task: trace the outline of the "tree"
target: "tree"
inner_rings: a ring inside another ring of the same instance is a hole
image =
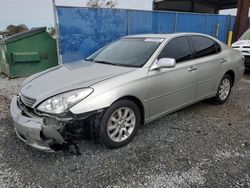
[[[22,24],[18,25],[11,25],[7,26],[6,31],[11,35],[18,33],[23,32],[28,30],[28,27],[26,25]]]
[[[87,5],[88,7],[95,8],[114,8],[117,2],[114,0],[88,0]]]

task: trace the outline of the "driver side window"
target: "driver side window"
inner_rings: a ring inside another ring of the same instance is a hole
[[[168,42],[162,51],[158,58],[158,59],[165,58],[172,58],[176,60],[176,63],[178,63],[192,59],[192,53],[190,45],[187,37],[186,36],[183,36],[175,38]]]

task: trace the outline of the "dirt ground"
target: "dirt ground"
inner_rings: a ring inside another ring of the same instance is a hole
[[[15,135],[9,111],[10,100],[18,91],[23,79],[6,80],[0,76],[0,187],[123,187],[218,187],[250,187],[250,74],[248,73],[233,89],[230,98],[224,105],[218,106],[203,102],[198,103],[146,125],[141,128],[138,134],[130,144],[120,149],[108,150],[99,145],[88,142],[82,142],[79,147],[83,155],[77,156],[68,152],[50,153],[44,153],[31,148],[20,141]]]

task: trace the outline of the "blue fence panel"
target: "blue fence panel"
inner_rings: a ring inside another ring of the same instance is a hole
[[[60,53],[62,56],[64,63],[75,61],[87,57],[94,52],[112,41],[123,36],[131,34],[154,33],[190,32],[195,32],[206,33],[216,37],[225,42],[227,38],[228,30],[232,30],[235,19],[234,17],[217,15],[196,14],[190,13],[161,12],[153,11],[126,10],[118,9],[96,9],[76,7],[57,7],[57,10],[59,22],[59,31],[60,35],[59,40]]]
[[[235,19],[236,21],[236,16],[231,16],[230,19],[230,25],[229,30],[232,31],[233,31],[234,27]],[[250,20],[249,19],[249,21],[250,21]],[[249,23],[249,25],[250,25],[250,24]]]
[[[227,37],[228,33],[228,31],[230,28],[230,16],[212,15],[208,15],[207,20],[207,34],[208,34],[217,38],[221,40],[222,41],[226,42]]]
[[[108,43],[118,38],[127,34],[127,14],[126,10],[97,9],[79,8],[69,8],[59,7],[57,9],[59,21],[60,39],[60,52],[62,56],[64,63],[70,62],[84,58],[88,57],[88,56]]]
[[[153,33],[171,33],[175,31],[175,18],[176,14],[167,12],[165,13],[161,12],[145,11],[137,11],[129,10],[128,13],[128,34],[134,34]]]
[[[206,31],[206,15],[198,14],[192,14],[182,13],[178,13],[177,17],[177,21],[176,30],[178,32],[194,32],[205,33]]]
[[[153,33],[171,33],[175,32],[175,25],[176,13],[170,12],[154,12],[154,16],[153,23],[154,23],[153,28]]]
[[[149,11],[135,11],[132,10],[128,11],[128,34],[139,34],[148,33],[152,33],[153,23],[153,12]]]

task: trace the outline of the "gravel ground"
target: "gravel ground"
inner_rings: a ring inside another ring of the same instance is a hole
[[[115,150],[109,150],[89,142],[80,143],[81,156],[77,156],[68,152],[44,153],[33,149],[21,142],[14,133],[9,111],[10,99],[18,90],[23,79],[6,80],[0,77],[0,187],[137,187],[233,187],[250,187],[250,74],[248,74],[234,87],[231,96],[226,104],[219,106],[213,105],[205,102],[201,102],[153,122],[142,127],[135,139],[128,146]]]

